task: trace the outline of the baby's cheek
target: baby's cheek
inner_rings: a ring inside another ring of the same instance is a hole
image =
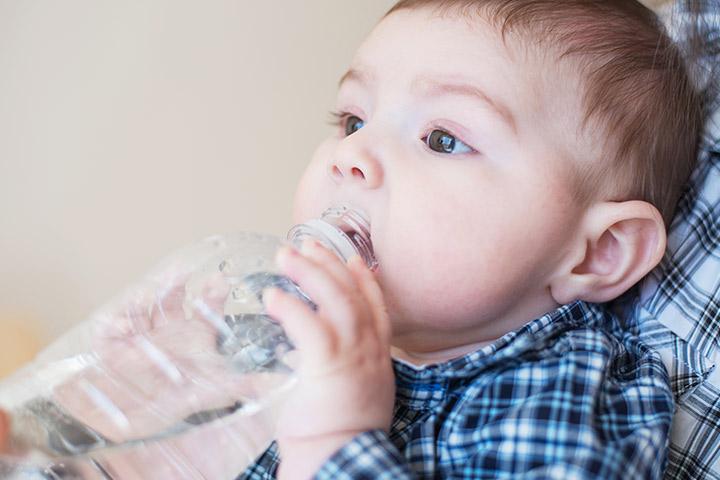
[[[311,218],[318,218],[326,208],[330,207],[333,186],[327,173],[328,167],[331,163],[331,154],[333,150],[334,140],[328,139],[317,148],[310,162],[305,169],[296,188],[293,204],[293,223],[301,223]]]
[[[444,291],[447,287],[437,273],[428,268],[428,261],[417,261],[418,256],[400,253],[386,252],[386,256],[378,260],[381,266],[376,273],[376,278],[382,290],[388,311],[393,323],[402,323],[403,319],[415,323],[430,309],[434,312],[443,308],[438,304],[444,300]]]
[[[434,252],[438,255],[423,256],[419,252],[415,255],[406,248],[404,252],[398,251],[396,256],[387,259],[384,273],[378,278],[385,295],[389,313],[395,313],[394,323],[404,321],[436,327],[464,328],[477,323],[478,319],[493,315],[509,302],[515,301],[509,293],[515,290],[513,282],[520,283],[520,279],[510,274],[498,259],[479,259],[475,257],[458,255],[450,251]]]
[[[313,213],[313,209],[310,201],[311,199],[308,193],[312,189],[309,189],[307,183],[301,180],[297,187],[296,192],[294,197],[292,219],[293,223],[296,224],[302,223],[315,216]]]

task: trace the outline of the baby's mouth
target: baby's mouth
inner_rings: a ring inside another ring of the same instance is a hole
[[[326,208],[320,218],[326,218],[339,217],[343,216],[355,219],[352,221],[361,224],[369,231],[370,227],[370,217],[364,210],[349,203],[340,203],[340,204]]]
[[[370,224],[368,216],[362,210],[345,205],[331,207],[325,210],[320,219],[311,220],[303,224],[293,227],[288,234],[288,239],[292,242],[298,244],[308,236],[320,241],[346,261],[353,255],[359,255],[370,270],[375,270],[378,265],[372,246]]]

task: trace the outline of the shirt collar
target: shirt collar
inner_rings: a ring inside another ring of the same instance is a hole
[[[393,359],[398,398],[407,402],[438,400],[444,397],[449,383],[455,380],[475,377],[490,366],[507,359],[519,356],[530,349],[542,349],[547,340],[561,331],[599,321],[604,315],[599,305],[577,301],[558,308],[526,324],[522,327],[506,334],[490,344],[463,356],[440,363],[418,367],[397,359]]]

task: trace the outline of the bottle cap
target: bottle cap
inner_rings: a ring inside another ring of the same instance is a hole
[[[376,269],[378,265],[373,250],[370,233],[370,225],[366,217],[357,210],[344,206],[337,206],[326,209],[320,219],[312,219],[302,224],[296,225],[289,230],[287,239],[298,248],[306,238],[313,238],[334,252],[345,262],[355,255],[359,255],[371,271]]]

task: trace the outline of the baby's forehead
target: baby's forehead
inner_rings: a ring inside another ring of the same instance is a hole
[[[363,70],[367,79],[382,82],[405,82],[409,84],[422,77],[435,76],[463,78],[479,86],[502,89],[516,83],[524,77],[519,74],[529,66],[528,62],[516,61],[517,53],[506,45],[498,31],[486,22],[468,22],[456,16],[449,17],[433,15],[425,9],[397,11],[381,21],[359,48],[352,63],[355,70]]]
[[[438,15],[429,8],[414,10],[401,10],[393,13],[381,21],[359,48],[353,60],[351,70],[359,73],[365,83],[376,87],[391,86],[404,93],[428,85],[432,79],[438,82],[468,85],[521,121],[524,116],[545,122],[547,115],[579,109],[581,101],[580,78],[572,62],[559,62],[558,54],[547,47],[534,48],[532,42],[514,35],[503,35],[499,26],[480,16],[468,18],[457,15]]]

